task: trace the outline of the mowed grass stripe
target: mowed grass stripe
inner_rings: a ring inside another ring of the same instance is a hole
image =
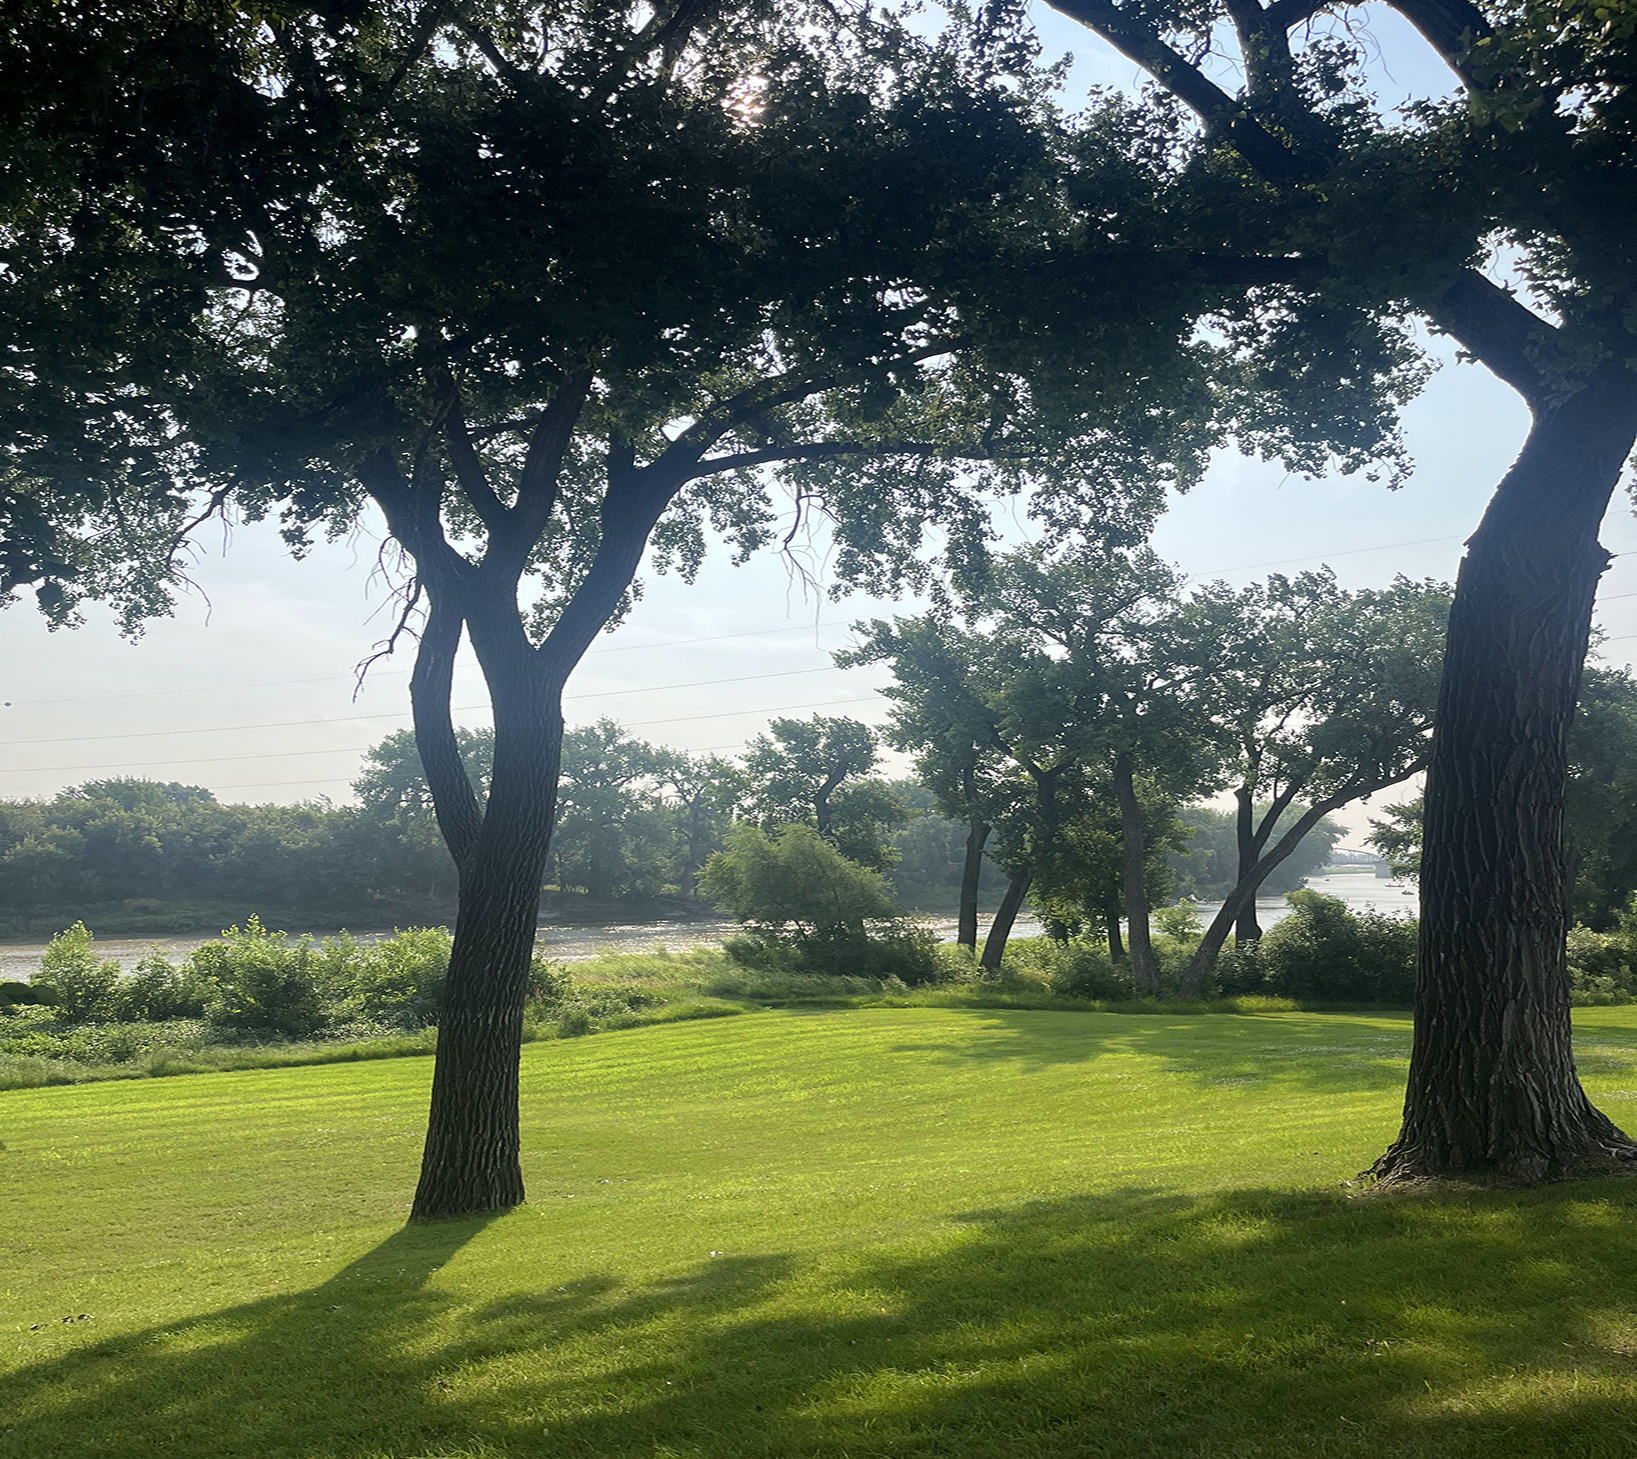
[[[412,1059],[14,1092],[0,1097],[5,1381],[0,1454],[445,1459],[500,1455],[659,1456],[1485,1454],[1498,1451],[1623,1456],[1637,1451],[1637,1263],[1630,1184],[1614,1178],[1530,1193],[1350,1200],[1338,1185],[1377,1153],[1395,1126],[1409,1029],[1403,1016],[1285,1014],[1207,1018],[925,1009],[773,1012],[530,1046],[522,1080],[531,1205],[499,1220],[404,1229],[431,1065]],[[1637,1010],[1607,1009],[1580,1017],[1592,1089],[1637,1090]]]

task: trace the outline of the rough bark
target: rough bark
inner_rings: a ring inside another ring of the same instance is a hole
[[[1150,932],[1150,911],[1146,883],[1146,837],[1141,808],[1135,792],[1133,763],[1129,754],[1123,753],[1116,757],[1113,773],[1121,825],[1122,861],[1122,887],[1133,981],[1140,992],[1154,995],[1161,991],[1159,966],[1152,947]]]
[[[1121,918],[1121,908],[1118,895],[1109,897],[1104,906],[1104,918],[1111,961],[1117,964],[1125,961],[1126,953],[1122,935]]]
[[[990,825],[975,820],[970,826],[966,843],[959,903],[957,945],[975,953],[977,940],[978,903],[984,848],[991,831]]]
[[[1259,858],[1261,847],[1257,839],[1252,798],[1248,787],[1241,787],[1236,792],[1236,838],[1237,846],[1236,881],[1243,885]],[[1242,946],[1259,939],[1262,931],[1257,918],[1255,897],[1244,901],[1235,923],[1234,932],[1236,946]]]
[[[980,961],[980,966],[992,971],[999,969],[1007,941],[1032,879],[1032,868],[1026,868],[1012,876],[999,908],[991,924]]]
[[[1446,1176],[1539,1182],[1608,1157],[1637,1157],[1634,1144],[1589,1102],[1578,1081],[1571,1050],[1569,984],[1565,958],[1568,900],[1561,840],[1567,748],[1598,579],[1610,559],[1597,540],[1598,527],[1637,430],[1637,391],[1625,370],[1607,365],[1566,401],[1538,409],[1521,455],[1496,492],[1461,567],[1449,633],[1426,797],[1420,959],[1414,1043],[1401,1134],[1371,1171],[1384,1181]]]

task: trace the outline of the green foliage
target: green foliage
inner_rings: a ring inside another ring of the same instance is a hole
[[[1191,834],[1183,846],[1169,854],[1168,861],[1178,893],[1197,900],[1219,900],[1232,890],[1238,878],[1236,814],[1202,805],[1181,808],[1177,815]],[[1303,837],[1289,857],[1273,869],[1259,886],[1257,896],[1274,896],[1298,889],[1326,863],[1333,846],[1347,834],[1341,825],[1326,815]],[[1253,809],[1257,823],[1272,822],[1267,842],[1275,842],[1308,810],[1307,804],[1290,804],[1276,817],[1270,816],[1271,806],[1258,802]]]
[[[92,950],[92,935],[82,922],[76,924],[53,937],[42,958],[41,969],[34,979],[34,984],[49,990],[59,1015],[66,1023],[95,1023],[112,1021],[119,1016],[119,965],[117,960],[97,958]]]
[[[206,1017],[216,1004],[217,984],[206,963],[188,958],[180,968],[173,965],[156,952],[140,960],[122,980],[119,989],[119,1005],[122,1018],[133,1021],[159,1023],[179,1019],[196,1019]]]
[[[730,833],[725,848],[709,859],[701,876],[701,887],[739,921],[762,933],[814,938],[836,932],[861,933],[866,922],[892,917],[894,909],[880,874],[849,861],[813,828],[796,822],[768,832],[755,825],[741,824]]]
[[[1399,918],[1376,912],[1353,914],[1341,900],[1304,888],[1286,895],[1293,912],[1262,936],[1253,955],[1262,972],[1262,989],[1237,988],[1233,991],[1264,991],[1301,1000],[1352,1003],[1378,1003],[1399,1007],[1409,1006],[1414,1000],[1418,928],[1414,919]],[[1234,977],[1242,982],[1246,971],[1236,968]]]
[[[745,966],[769,972],[800,972],[900,978],[907,984],[936,981],[945,975],[933,933],[896,915],[881,874],[848,861],[814,828],[795,822],[768,833],[749,823],[733,829],[723,850],[710,858],[701,877],[701,887],[751,930],[751,936],[732,939],[725,950]]]
[[[768,733],[752,739],[745,752],[744,769],[750,788],[750,809],[766,828],[795,823],[813,826],[849,860],[875,870],[886,870],[894,860],[886,832],[909,819],[908,808],[889,784],[869,775],[879,761],[879,742],[872,728],[851,718],[815,716],[809,720],[773,719]]]
[[[1195,942],[1204,932],[1198,908],[1191,902],[1184,900],[1174,905],[1158,909],[1152,914],[1155,932],[1184,943]]]
[[[219,942],[205,944],[188,955],[188,966],[215,986],[210,1016],[223,1027],[241,1031],[261,1031],[288,1038],[305,1038],[317,1031],[326,1021],[326,1010],[315,967],[314,946],[309,938],[291,942],[284,934],[263,928],[256,917],[249,918],[243,928],[227,928]]]
[[[1126,1000],[1135,996],[1135,985],[1127,967],[1114,964],[1103,945],[1079,938],[1061,942],[1049,937],[1009,940],[1002,964],[1002,972],[1011,977],[1044,985],[1058,996],[1095,1000]]]

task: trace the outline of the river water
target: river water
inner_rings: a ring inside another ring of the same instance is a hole
[[[738,929],[730,920],[694,920],[620,924],[542,926],[536,943],[540,954],[561,962],[583,960],[604,951],[637,952],[657,950],[682,951],[698,946],[715,947]],[[1413,915],[1418,904],[1413,890],[1380,880],[1366,872],[1309,877],[1307,886],[1345,901],[1353,912],[1376,910],[1395,915]],[[116,959],[126,969],[155,950],[174,962],[212,938],[194,936],[98,940],[95,946],[99,956]],[[0,944],[0,980],[28,980],[39,968],[43,942]],[[1283,897],[1258,900],[1258,916],[1264,930],[1289,914]],[[924,914],[923,919],[945,941],[954,941],[957,923],[953,915]],[[1041,925],[1034,916],[1019,917],[1012,935],[1026,938],[1041,934]],[[357,930],[357,937],[370,939],[391,934],[389,929]],[[1206,903],[1199,908],[1207,922],[1221,904]],[[980,936],[987,926],[987,915],[980,923]]]

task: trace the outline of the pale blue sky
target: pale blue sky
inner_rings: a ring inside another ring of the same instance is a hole
[[[322,794],[345,800],[363,747],[406,723],[407,659],[379,664],[355,702],[350,671],[391,625],[386,592],[372,577],[379,542],[366,532],[293,564],[268,529],[240,527],[226,548],[214,538],[194,573],[202,591],[134,646],[121,642],[100,612],[79,632],[48,634],[27,605],[0,614],[6,647],[0,695],[0,797],[47,795],[83,779],[127,773],[207,785],[222,799],[291,802]],[[1453,364],[1445,342],[1430,342],[1445,363],[1404,419],[1417,472],[1397,493],[1354,476],[1307,483],[1260,463],[1224,456],[1194,493],[1174,503],[1155,536],[1157,549],[1193,576],[1244,582],[1268,572],[1330,563],[1346,586],[1383,585],[1395,575],[1453,577],[1463,540],[1522,440],[1528,418],[1514,394],[1476,366]],[[847,642],[850,620],[894,611],[895,605],[857,598],[837,605],[812,598],[773,555],[736,569],[718,554],[692,587],[649,575],[645,599],[622,628],[599,643],[570,684],[572,722],[611,715],[645,738],[687,749],[733,752],[774,713],[845,713],[879,723],[886,707],[872,692],[883,671],[837,671],[827,653]],[[1619,557],[1606,577],[1599,619],[1611,636],[1606,657],[1623,664],[1637,651],[1637,527],[1622,495],[1605,525],[1604,542]],[[1382,45],[1381,85],[1388,100],[1445,84],[1418,41],[1370,12]],[[1047,11],[1041,29],[1049,47],[1077,51],[1076,81],[1130,86],[1135,69]],[[459,682],[456,705],[481,706],[482,684],[470,671]],[[459,718],[482,724],[485,712],[473,707]]]

